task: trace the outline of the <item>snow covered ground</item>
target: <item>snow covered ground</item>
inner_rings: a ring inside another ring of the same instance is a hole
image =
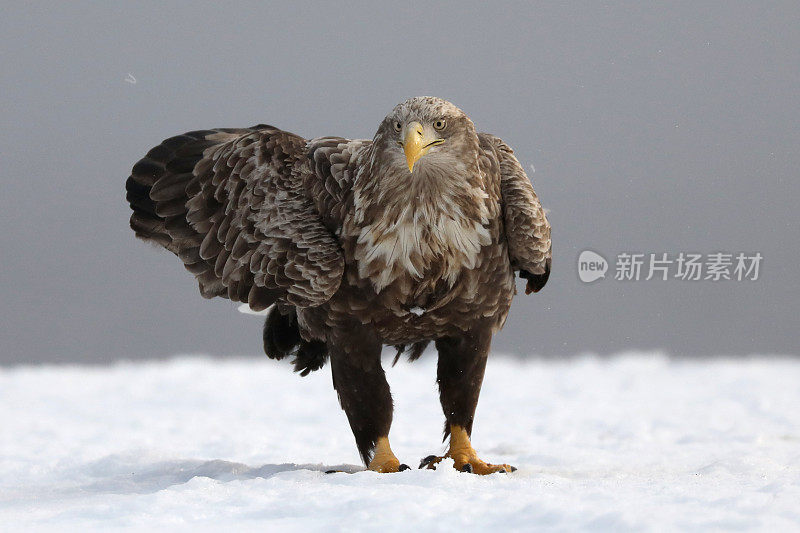
[[[127,363],[106,367],[25,367],[0,370],[0,530],[46,529],[59,530],[95,529],[315,531],[325,530],[452,531],[464,526],[472,530],[800,530],[800,361],[785,359],[674,361],[659,355],[631,354],[608,359],[588,357],[565,361],[519,361],[495,356],[490,360],[473,436],[475,447],[485,459],[518,465],[516,474],[479,477],[444,468],[384,475],[361,471],[352,436],[332,390],[328,367],[304,379],[292,374],[288,365],[267,360],[183,358],[165,362]],[[411,365],[402,362],[388,372],[397,405],[391,445],[401,460],[415,466],[422,457],[441,450],[442,419],[435,388],[432,356]],[[357,473],[324,474],[337,466]]]

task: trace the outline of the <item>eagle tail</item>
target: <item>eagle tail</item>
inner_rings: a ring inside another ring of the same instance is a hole
[[[312,371],[320,369],[325,363],[328,357],[327,345],[320,341],[306,341],[301,336],[297,319],[296,309],[292,307],[288,313],[283,314],[277,305],[271,308],[264,323],[263,336],[264,350],[267,356],[273,359],[280,360],[289,355],[294,355],[292,362],[294,366],[294,371],[305,377]]]

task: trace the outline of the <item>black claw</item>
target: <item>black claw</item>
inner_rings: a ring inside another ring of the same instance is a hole
[[[438,457],[434,455],[429,455],[421,460],[420,464],[418,468],[422,469],[426,467]]]
[[[471,464],[470,463],[466,463],[460,468],[461,472],[472,473],[473,473],[473,468]]]
[[[406,470],[410,470],[410,467],[406,464],[400,464],[398,471],[401,472]]]

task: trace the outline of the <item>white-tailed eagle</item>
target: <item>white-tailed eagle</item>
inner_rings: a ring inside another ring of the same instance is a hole
[[[325,137],[308,140],[271,126],[195,131],[164,140],[135,165],[126,185],[135,235],[172,251],[196,277],[203,297],[222,296],[262,311],[272,305],[263,329],[264,352],[273,359],[293,355],[295,369],[305,375],[330,359],[334,385],[366,466],[382,473],[405,469],[388,446],[393,403],[380,358],[384,344],[408,350],[413,361],[432,340],[438,351],[437,378],[451,457],[459,470],[483,474],[514,469],[508,465],[489,465],[478,458],[469,439],[492,336],[503,326],[515,291],[514,272],[527,279],[526,293],[539,291],[548,280],[551,258],[550,226],[532,185],[509,146],[493,135],[477,133],[472,121],[456,106],[436,97],[416,97],[399,104],[382,120],[372,141]],[[433,467],[441,458],[430,455],[421,466]]]

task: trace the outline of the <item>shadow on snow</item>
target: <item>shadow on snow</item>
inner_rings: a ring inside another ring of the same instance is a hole
[[[262,478],[268,478],[284,472],[305,470],[319,472],[335,471],[349,473],[354,473],[366,470],[363,466],[346,464],[335,465],[286,463],[282,464],[267,464],[253,468],[245,464],[222,460],[165,460],[153,462],[138,461],[129,456],[114,455],[83,466],[81,473],[95,480],[81,486],[82,491],[102,493],[152,493],[185,483],[196,477],[204,477],[224,482]]]

